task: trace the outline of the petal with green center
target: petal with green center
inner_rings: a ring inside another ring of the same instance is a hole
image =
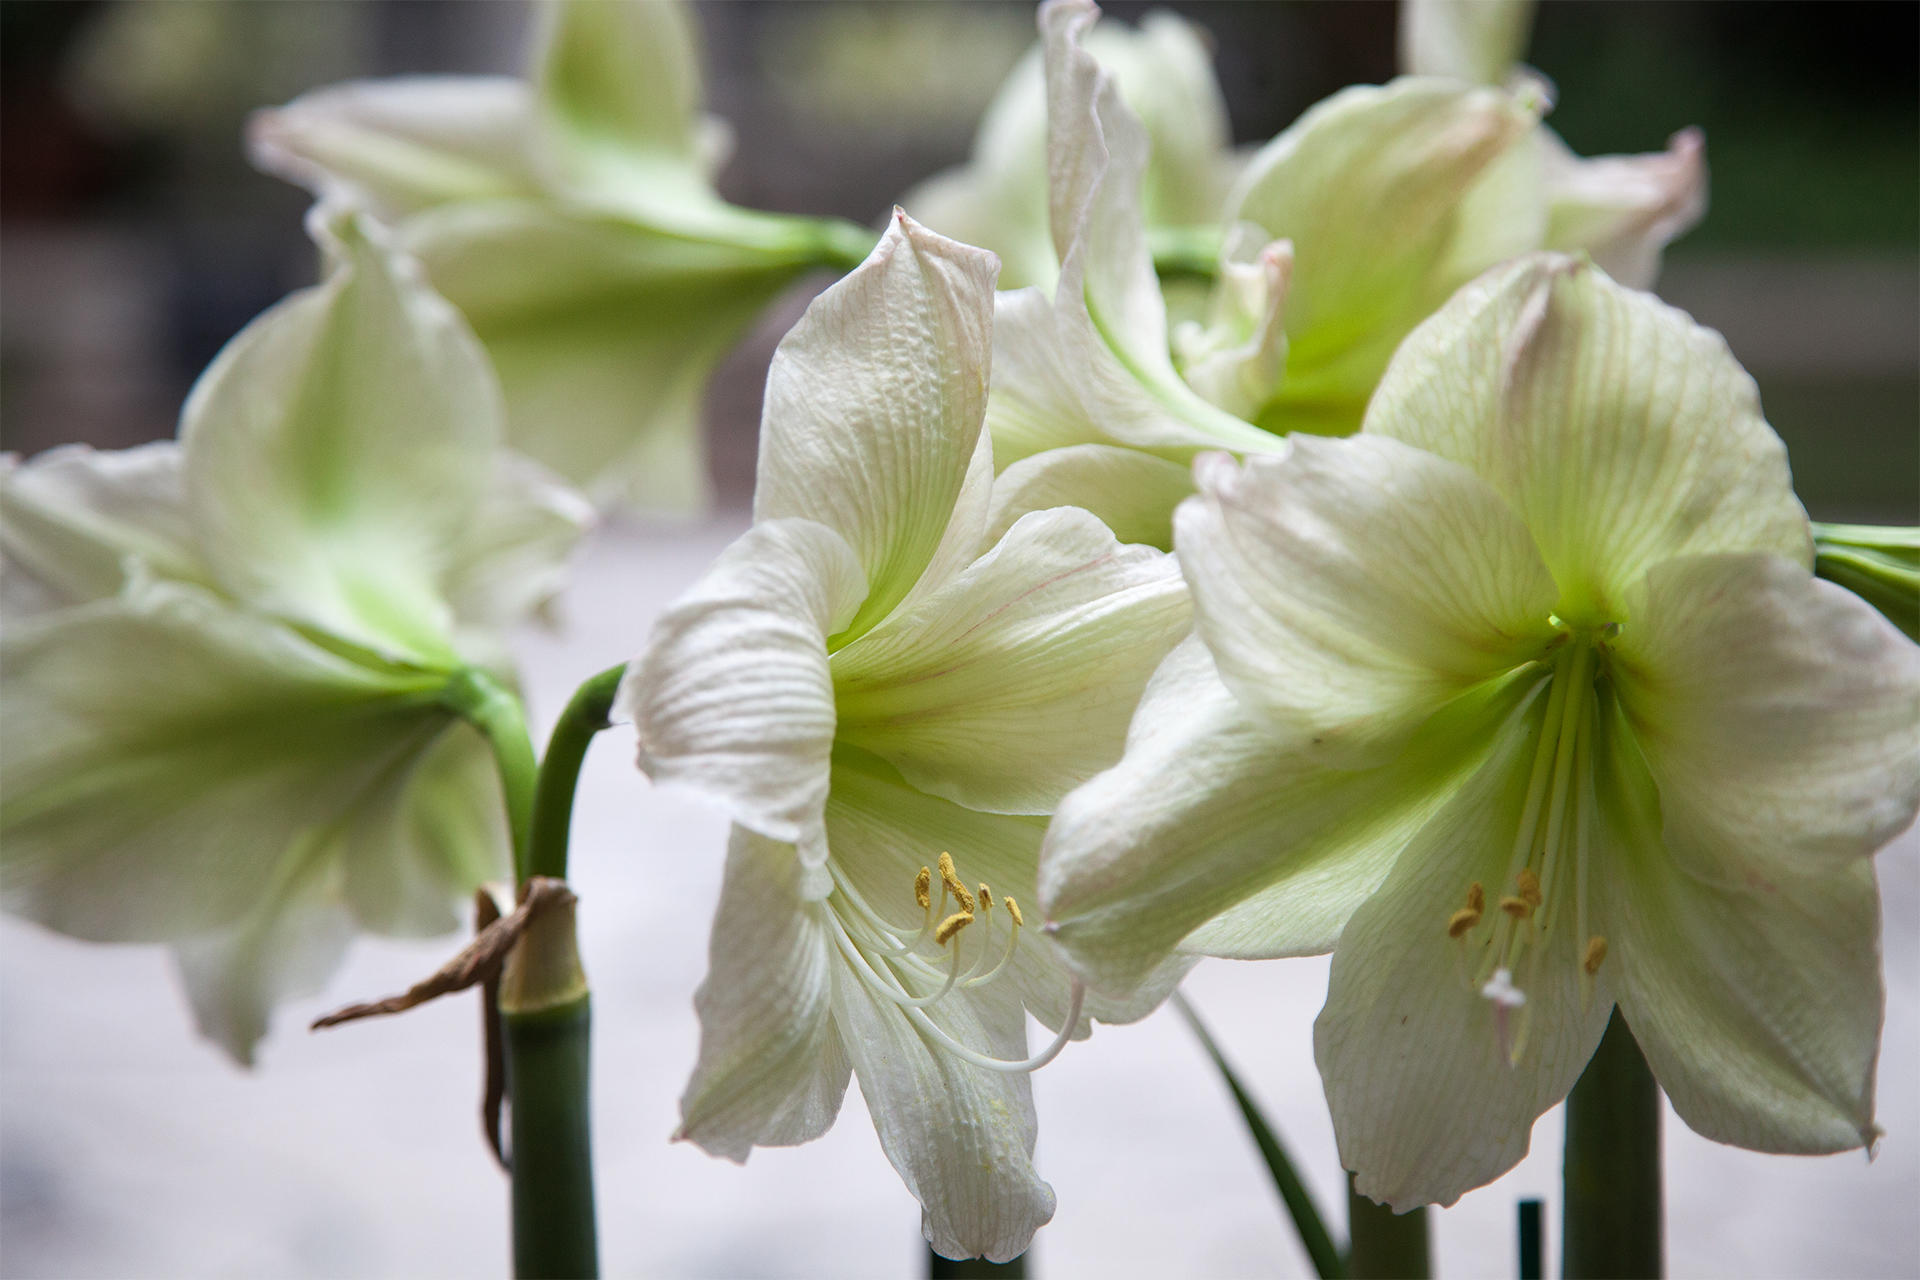
[[[1026,513],[1072,505],[1090,511],[1122,542],[1172,549],[1172,511],[1193,491],[1191,467],[1139,451],[1105,444],[1089,443],[1056,448],[1016,461],[994,480],[988,537],[996,542]]]
[[[78,445],[61,446],[22,464],[0,456],[0,582],[10,626],[48,609],[111,597],[126,587],[130,571],[177,581],[205,583],[207,577],[187,518],[178,447],[173,442],[157,442],[127,450],[100,452]]]
[[[692,1141],[711,1154],[743,1162],[754,1146],[794,1145],[815,1139],[832,1126],[847,1086],[850,1067],[832,1016],[832,996],[839,959],[818,906],[802,898],[802,870],[793,848],[735,826],[730,842],[723,885],[710,943],[708,974],[694,997],[702,1029],[699,1057],[681,1101],[682,1122],[674,1137]]]
[[[562,160],[586,166],[586,176],[602,166],[616,174],[637,167],[637,175],[678,167],[691,174],[698,170],[701,157],[700,101],[702,90],[692,7],[669,0],[562,0],[545,8],[533,62],[538,105],[557,142],[574,154]]]
[[[841,966],[834,984],[834,1015],[884,1150],[910,1191],[923,1205],[923,1231],[933,1251],[950,1258],[982,1257],[1002,1263],[1025,1251],[1034,1233],[1054,1216],[1055,1194],[1033,1169],[1032,1156],[1037,1131],[1029,1076],[986,1070],[964,1061],[925,1037],[892,1000],[879,995],[847,966]],[[948,995],[925,1012],[948,1036],[983,1053],[1012,1061],[1025,1058],[1025,1012],[1012,988],[993,986]],[[913,996],[929,994],[936,984],[902,978]]]
[[[862,265],[818,297],[780,344],[768,376],[755,495],[755,518],[804,517],[840,532],[863,566],[869,593],[851,627],[856,635],[886,616],[920,580],[945,536],[969,474],[982,426],[991,355],[994,256],[940,237],[897,212],[880,244]]]
[[[1578,157],[1549,130],[1539,132],[1543,152],[1549,221],[1544,248],[1566,252],[1585,252],[1611,277],[1630,288],[1651,289],[1658,274],[1662,249],[1697,224],[1706,213],[1707,197],[1704,137],[1698,129],[1686,129],[1671,137],[1666,151],[1630,156]]]
[[[1538,656],[1551,640],[1555,588],[1522,524],[1485,483],[1461,466],[1377,437],[1334,440],[1300,436],[1284,456],[1237,463],[1221,455],[1204,456],[1195,468],[1200,494],[1176,512],[1176,547],[1194,594],[1196,628],[1213,653],[1222,677],[1248,707],[1312,737],[1324,757],[1360,760],[1392,746],[1459,692]]]
[[[1408,0],[1400,6],[1399,59],[1402,71],[1413,75],[1447,77],[1475,84],[1500,85],[1524,55],[1533,20],[1534,0]]]
[[[1575,623],[1623,621],[1630,597],[1649,567],[1674,556],[1723,551],[1768,551],[1811,566],[1812,546],[1806,517],[1791,489],[1784,447],[1761,415],[1756,388],[1718,335],[1648,295],[1620,287],[1591,265],[1557,255],[1536,253],[1489,273],[1465,289],[1406,340],[1368,410],[1366,432],[1393,437],[1467,466],[1496,488],[1525,522],[1560,588],[1559,615]]]
[[[880,754],[920,789],[982,811],[1049,813],[1061,795],[1118,759],[1134,704],[1151,671],[1190,627],[1190,611],[1178,564],[1170,556],[1147,547],[1121,545],[1099,520],[1075,507],[1032,513],[1014,525],[1000,543],[942,588],[919,597],[832,658],[841,740]]]
[[[227,345],[196,385],[183,411],[182,441],[187,498],[199,544],[223,588],[261,609],[291,616],[383,653],[434,665],[448,662],[449,615],[440,587],[489,479],[503,427],[499,391],[485,354],[457,312],[428,288],[416,263],[393,250],[367,218],[321,208],[310,223],[335,262],[325,282],[277,304]]]
[[[324,198],[342,198],[390,221],[454,201],[533,195],[539,188],[532,97],[526,84],[510,77],[417,77],[343,83],[307,93],[282,107],[257,111],[247,122],[248,155],[255,167],[304,187]]]
[[[1920,801],[1920,650],[1859,598],[1774,555],[1687,556],[1655,567],[1636,596],[1616,647],[1620,700],[1659,791],[1664,844],[1690,873],[1732,890],[1766,890],[1774,878],[1829,872],[1874,853],[1912,822]]]
[[[1249,712],[1221,682],[1204,647],[1194,639],[1174,651],[1145,692],[1121,762],[1063,800],[1049,827],[1041,865],[1041,900],[1056,939],[1097,992],[1125,993],[1139,984],[1178,947],[1245,958],[1311,954],[1331,949],[1350,915],[1383,880],[1406,843],[1463,778],[1483,763],[1495,732],[1539,682],[1508,682],[1471,695],[1439,716],[1388,765],[1355,772],[1328,761],[1308,735],[1279,731],[1266,717]]]
[[[1762,884],[1719,885],[1692,875],[1660,829],[1666,789],[1657,792],[1622,716],[1604,721],[1597,748],[1607,875],[1596,877],[1595,927],[1608,939],[1604,966],[1631,1029],[1661,1085],[1688,1126],[1715,1140],[1763,1151],[1822,1154],[1872,1144],[1874,1078],[1884,998],[1881,975],[1879,897],[1872,866],[1859,862],[1815,874],[1780,874]]]
[[[346,820],[392,770],[401,769],[450,722],[431,702],[430,680],[366,669],[314,645],[289,628],[237,610],[192,586],[138,582],[120,597],[64,610],[7,630],[1,667],[8,724],[0,749],[8,789],[0,813],[4,850],[0,863],[8,909],[72,935],[98,941],[169,941],[239,923],[283,881],[286,863],[315,830]]]
[[[1511,976],[1525,1002],[1516,1008],[1481,993],[1488,976],[1475,931],[1452,939],[1448,919],[1475,882],[1500,885],[1522,812],[1544,708],[1541,701],[1503,727],[1493,750],[1406,847],[1380,889],[1353,915],[1334,953],[1327,1002],[1314,1027],[1315,1057],[1327,1092],[1342,1164],[1356,1173],[1356,1190],[1401,1212],[1426,1203],[1448,1204],[1511,1169],[1526,1155],[1533,1121],[1567,1095],[1596,1048],[1612,1012],[1604,968],[1590,999],[1583,1000],[1580,968],[1585,940],[1576,940],[1571,913],[1562,913],[1521,953]]]
[[[1350,87],[1310,110],[1250,160],[1225,208],[1223,223],[1249,222],[1292,243],[1297,258],[1286,306],[1288,376],[1260,422],[1283,429],[1299,416],[1312,425],[1335,407],[1362,406],[1396,344],[1465,277],[1447,278],[1456,235],[1487,233],[1480,220],[1466,218],[1462,205],[1501,158],[1521,144],[1535,125],[1540,105],[1531,94],[1515,95],[1447,80],[1406,77],[1383,87]]]
[[[707,575],[658,619],[644,652],[627,668],[614,704],[639,730],[639,766],[656,782],[685,786],[714,800],[738,823],[766,837],[799,845],[803,862],[820,874],[808,886],[815,897],[824,892],[825,843],[820,827],[836,721],[826,641],[854,615],[865,593],[864,577],[854,553],[835,531],[804,519],[778,519],[759,522],[724,552]]]

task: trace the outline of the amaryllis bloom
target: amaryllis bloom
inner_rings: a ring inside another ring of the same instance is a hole
[[[1022,289],[1003,296],[996,324],[996,376],[988,417],[1003,478],[996,495],[1002,523],[1031,508],[1068,501],[1095,511],[1122,535],[1166,546],[1172,507],[1191,490],[1188,465],[1201,451],[1272,452],[1288,432],[1346,435],[1359,427],[1365,406],[1400,341],[1465,282],[1516,254],[1544,248],[1586,252],[1633,285],[1650,286],[1663,247],[1704,211],[1702,141],[1690,132],[1659,156],[1577,159],[1539,124],[1550,103],[1545,83],[1522,73],[1497,86],[1431,73],[1346,89],[1318,104],[1247,160],[1213,216],[1222,240],[1213,297],[1196,315],[1174,315],[1154,270],[1144,192],[1159,151],[1086,35],[1099,12],[1089,0],[1050,0],[1041,11],[1047,90],[1051,230],[1062,267],[1054,290]]]
[[[452,930],[475,886],[507,871],[509,834],[494,754],[461,710],[509,683],[501,635],[557,591],[565,557],[592,517],[583,498],[505,448],[500,396],[482,349],[456,313],[362,216],[321,207],[309,221],[330,263],[325,282],[282,301],[232,340],[197,383],[183,411],[180,439],[112,453],[62,447],[0,472],[0,697],[6,708],[0,871],[6,909],[85,940],[170,944],[204,1034],[246,1062],[276,1003],[319,988],[357,932],[417,937]]]
[[[1123,544],[1084,510],[1037,511],[989,538],[991,451],[982,421],[989,374],[994,256],[936,236],[899,214],[869,260],[817,299],[781,344],[769,374],[752,526],[662,619],[622,685],[618,705],[638,726],[642,770],[716,799],[735,822],[705,981],[696,998],[702,1026],[701,1055],[683,1099],[680,1136],[739,1161],[755,1146],[804,1143],[832,1125],[851,1072],[858,1077],[886,1153],[924,1207],[927,1239],[940,1254],[1010,1259],[1052,1215],[1054,1194],[1032,1169],[1035,1121],[1027,1074],[1086,1028],[1086,1016],[1138,1017],[1178,978],[1177,959],[1126,1001],[1087,1000],[1028,918],[1044,819],[1061,795],[1118,759],[1129,714],[1151,670],[1190,627],[1189,603],[1171,556]],[[1052,1047],[1027,1055],[1026,1013],[1057,1034]]]
[[[1177,551],[1194,594],[1197,638],[1171,656],[1145,694],[1122,763],[1064,800],[1049,834],[1040,881],[1049,929],[1095,988],[1124,991],[1179,950],[1248,958],[1334,952],[1329,992],[1314,1038],[1343,1159],[1365,1193],[1399,1208],[1454,1199],[1520,1160],[1534,1119],[1569,1092],[1617,1006],[1682,1119],[1707,1137],[1768,1152],[1829,1152],[1873,1142],[1873,1074],[1882,1006],[1874,853],[1910,822],[1920,801],[1920,650],[1851,593],[1813,578],[1810,530],[1753,386],[1717,335],[1578,259],[1533,254],[1478,280],[1411,336],[1388,372],[1358,437],[1295,439],[1280,457],[1205,457],[1176,520]]]
[[[464,312],[500,373],[513,445],[586,490],[597,503],[671,514],[698,510],[708,493],[699,417],[709,373],[770,300],[807,269],[825,262],[856,263],[872,244],[872,234],[849,224],[757,212],[722,201],[711,183],[732,145],[725,125],[703,114],[695,21],[686,6],[669,0],[558,0],[540,7],[528,77],[420,76],[332,85],[255,116],[248,130],[254,163],[324,195],[345,194],[392,223],[406,248],[423,262],[435,287]]]

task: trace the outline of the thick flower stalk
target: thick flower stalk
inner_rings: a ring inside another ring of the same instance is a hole
[[[1549,99],[1541,81],[1520,73],[1502,87],[1471,83],[1448,71],[1348,89],[1315,106],[1246,162],[1215,216],[1222,244],[1213,296],[1201,315],[1174,320],[1154,270],[1144,193],[1161,145],[1143,126],[1085,35],[1099,12],[1089,0],[1050,0],[1041,11],[1047,94],[1051,229],[1061,268],[1055,289],[1014,291],[1001,300],[996,330],[996,379],[988,416],[1003,477],[997,496],[1003,525],[1025,510],[1065,501],[1091,508],[1124,536],[1167,546],[1171,508],[1191,490],[1187,464],[1205,449],[1271,453],[1286,433],[1351,434],[1400,340],[1468,280],[1513,255],[1542,248],[1587,252],[1632,284],[1650,285],[1662,247],[1698,219],[1705,206],[1701,140],[1688,132],[1663,155],[1579,160],[1539,124]]]
[[[872,244],[872,234],[848,224],[762,213],[727,204],[711,182],[731,147],[725,125],[702,114],[694,22],[686,6],[666,0],[556,0],[542,7],[529,77],[416,77],[335,85],[254,117],[248,137],[256,165],[324,194],[345,192],[391,222],[439,290],[465,313],[499,371],[514,446],[584,488],[598,503],[672,514],[699,510],[708,492],[699,418],[711,369],[774,296],[811,266],[853,266]]]
[[[944,1256],[1011,1259],[1052,1215],[1055,1196],[1031,1166],[1036,1127],[1028,1076],[1097,1017],[1138,1017],[1182,971],[1176,957],[1130,1001],[1086,1000],[1028,914],[1045,816],[1064,793],[1118,759],[1127,719],[1149,672],[1190,627],[1189,602],[1171,556],[1121,543],[1084,510],[1039,511],[990,538],[991,447],[981,424],[988,385],[995,259],[897,217],[868,261],[817,299],[779,347],[768,381],[752,527],[667,614],[626,676],[617,704],[638,726],[642,770],[715,799],[735,821],[706,979],[696,998],[703,1031],[699,1060],[682,1101],[681,1137],[739,1161],[755,1146],[804,1143],[831,1126],[851,1073],[857,1076],[886,1153],[924,1207],[927,1239]],[[1029,1057],[1024,1022],[1031,1011],[1057,1038]]]
[[[459,900],[508,869],[509,822],[494,754],[474,722],[511,733],[519,713],[506,689],[499,630],[544,604],[591,513],[578,495],[502,448],[503,412],[485,354],[458,316],[360,215],[320,208],[310,222],[330,262],[326,281],[275,306],[233,340],[198,382],[183,412],[181,439],[111,454],[66,447],[9,467],[0,483],[0,565],[7,617],[0,652],[5,800],[0,805],[0,877],[6,908],[81,939],[172,944],[203,1033],[247,1061],[275,1002],[318,988],[357,931],[414,937],[453,929]],[[531,784],[523,731],[503,763]]]
[[[1812,577],[1813,540],[1753,386],[1717,336],[1578,259],[1532,254],[1477,281],[1411,336],[1388,372],[1357,438],[1299,438],[1274,458],[1205,457],[1175,523],[1178,552],[1194,596],[1197,638],[1174,653],[1146,691],[1122,763],[1064,800],[1050,830],[1040,879],[1049,929],[1095,988],[1124,992],[1180,950],[1250,958],[1334,952],[1331,985],[1314,1037],[1343,1158],[1364,1193],[1398,1208],[1452,1201],[1520,1160],[1534,1119],[1569,1092],[1617,1005],[1681,1118],[1707,1137],[1769,1152],[1828,1152],[1874,1142],[1873,1080],[1882,1005],[1878,894],[1869,857],[1912,821],[1920,796],[1920,650],[1854,595]]]

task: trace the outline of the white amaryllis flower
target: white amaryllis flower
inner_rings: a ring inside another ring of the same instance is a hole
[[[1350,434],[1397,344],[1459,286],[1504,259],[1538,248],[1586,251],[1636,285],[1650,284],[1661,247],[1697,220],[1705,201],[1699,139],[1688,133],[1663,156],[1578,160],[1538,124],[1547,103],[1544,85],[1524,75],[1503,89],[1430,74],[1348,89],[1317,105],[1248,160],[1216,216],[1224,236],[1214,298],[1204,316],[1171,324],[1150,253],[1141,192],[1158,153],[1084,34],[1098,14],[1091,0],[1050,0],[1041,11],[1048,103],[1051,230],[1063,268],[1052,296],[1030,288],[1003,297],[996,325],[996,379],[988,418],[1003,475],[997,498],[1002,524],[1035,507],[1066,500],[1092,509],[1123,535],[1166,546],[1171,507],[1190,490],[1187,464],[1204,449],[1270,453],[1285,433]]]
[[[359,217],[320,209],[310,221],[331,262],[326,281],[275,306],[232,341],[198,382],[183,412],[182,439],[109,454],[63,447],[7,469],[0,479],[1,695],[8,725],[0,744],[0,879],[6,908],[81,939],[172,944],[203,1032],[246,1062],[275,1002],[319,987],[356,931],[415,937],[454,928],[458,899],[507,868],[508,839],[494,760],[481,736],[448,705],[450,685],[474,695],[469,669],[499,665],[498,629],[542,604],[556,589],[562,560],[592,514],[582,499],[502,448],[502,406],[483,352],[456,313]]]
[[[1809,529],[1753,386],[1718,336],[1575,258],[1532,254],[1472,284],[1406,341],[1354,439],[1298,438],[1277,458],[1206,457],[1175,522],[1178,553],[1194,595],[1197,637],[1169,658],[1142,699],[1123,762],[1062,802],[1047,839],[1040,891],[1057,940],[1096,988],[1127,989],[1178,949],[1253,959],[1333,951],[1331,986],[1314,1038],[1344,1160],[1365,1193],[1399,1208],[1453,1200],[1521,1159],[1534,1119],[1569,1092],[1617,1005],[1682,1119],[1705,1136],[1764,1151],[1827,1152],[1872,1142],[1874,1070],[1882,1001],[1873,854],[1910,822],[1920,801],[1920,651],[1854,595],[1812,577]]]
[[[754,1146],[806,1142],[832,1125],[851,1070],[858,1077],[886,1153],[923,1206],[929,1243],[944,1256],[1014,1257],[1053,1213],[1054,1193],[1032,1170],[1035,1122],[1027,1073],[1085,1029],[1084,1015],[1138,1017],[1179,973],[1176,962],[1133,1001],[1083,1003],[1049,941],[1024,924],[1045,817],[1062,794],[1117,759],[1130,710],[1153,667],[1190,626],[1190,606],[1171,556],[1125,545],[1083,510],[1034,512],[988,544],[990,445],[981,425],[989,373],[994,256],[933,235],[899,214],[868,261],[816,300],[779,347],[768,379],[753,526],[664,617],[624,680],[617,705],[638,725],[641,767],[658,782],[685,785],[716,799],[735,821],[706,980],[695,999],[703,1026],[700,1058],[683,1099],[681,1136],[738,1161]],[[1025,1012],[1059,1033],[1053,1047],[1027,1058]]]
[[[711,369],[772,298],[807,268],[826,262],[856,263],[873,242],[871,234],[850,225],[756,212],[723,202],[710,181],[731,148],[725,126],[702,115],[694,23],[685,5],[666,0],[557,0],[542,7],[529,77],[415,77],[341,84],[256,115],[248,132],[255,164],[323,194],[345,192],[394,224],[437,288],[466,315],[499,371],[513,445],[585,489],[598,503],[670,513],[698,510],[707,497],[700,408]]]
[[[1140,189],[1142,220],[1150,235],[1214,223],[1243,157],[1233,150],[1224,96],[1212,72],[1207,35],[1175,14],[1153,11],[1135,29],[1110,20],[1093,26],[1083,38],[1088,52],[1112,75],[1119,97],[1143,124],[1149,149]],[[1050,227],[1049,100],[1044,50],[1037,46],[1025,55],[999,88],[981,120],[968,162],[923,182],[900,200],[917,220],[965,242],[992,250],[1002,259],[999,288],[1055,287],[1061,263]]]

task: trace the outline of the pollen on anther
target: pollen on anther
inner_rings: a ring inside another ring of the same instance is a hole
[[[1604,937],[1596,935],[1590,938],[1586,945],[1582,963],[1583,971],[1590,976],[1596,974],[1606,959],[1608,951],[1608,943]]]
[[[931,905],[931,873],[929,868],[922,866],[919,870],[915,883],[915,899],[918,906],[923,910],[929,909]]]
[[[1476,881],[1470,884],[1466,900],[1466,908],[1477,914],[1484,911],[1485,903],[1485,892],[1482,884]]]
[[[1526,902],[1530,907],[1537,908],[1542,904],[1543,898],[1539,879],[1531,869],[1522,868],[1516,878],[1518,889],[1518,896]]]
[[[1459,939],[1476,926],[1481,921],[1481,912],[1470,908],[1464,908],[1454,912],[1449,920],[1447,930],[1449,938]]]
[[[989,886],[983,882],[979,885],[978,900],[978,910],[983,915],[990,911],[993,904],[993,899]]]
[[[1017,902],[1012,896],[1006,896],[1001,900],[1013,923],[1017,927],[1024,925],[1023,915]]]
[[[1521,897],[1505,896],[1499,900],[1499,909],[1517,920],[1527,919],[1532,915],[1533,905]]]
[[[956,868],[950,853],[941,852],[937,863],[940,876],[946,888],[959,904],[964,912],[970,915],[975,909],[976,904],[972,894],[958,878]]]
[[[955,912],[940,923],[935,932],[935,943],[943,946],[961,930],[973,921],[974,917],[971,912]]]

